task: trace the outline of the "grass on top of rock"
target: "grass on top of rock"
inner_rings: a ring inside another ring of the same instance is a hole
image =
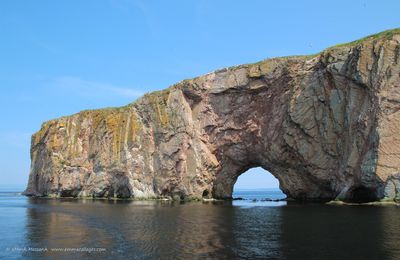
[[[399,34],[400,34],[400,28],[394,28],[396,29],[392,29],[388,30],[378,33],[367,36],[357,40],[346,43],[338,44],[328,48],[329,49],[335,48],[338,47],[348,47],[360,44],[364,42],[369,40],[384,39],[391,39],[394,35]]]

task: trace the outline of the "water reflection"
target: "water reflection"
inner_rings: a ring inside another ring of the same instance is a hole
[[[27,208],[27,226],[26,247],[34,248],[34,250],[41,250],[45,248],[49,250],[41,252],[31,251],[30,250],[23,252],[23,256],[28,257],[37,257],[39,260],[45,257],[50,259],[70,256],[71,252],[55,251],[51,251],[51,249],[66,248],[97,247],[102,247],[107,248],[111,246],[111,241],[113,241],[103,229],[95,224],[82,218],[82,212],[84,212],[84,205],[76,201],[64,201],[41,199],[29,199],[29,204],[32,206]],[[87,252],[79,253],[82,257],[90,255]]]
[[[167,202],[90,201],[46,200],[31,200],[30,204],[37,205],[27,210],[29,220],[27,225],[29,244],[33,247],[45,247],[52,248],[65,247],[69,248],[82,247],[104,247],[108,251],[100,253],[102,258],[119,256],[184,259],[193,258],[217,258],[250,257],[256,255],[276,255],[279,250],[278,238],[279,234],[279,212],[273,209],[265,211],[265,206],[250,211],[246,208],[236,207],[229,203],[188,203],[184,204]],[[46,257],[63,256],[59,252],[29,253],[31,256]],[[268,239],[259,239],[260,232]],[[74,253],[78,256],[90,256],[87,254]]]
[[[2,256],[6,259],[25,257],[41,259],[63,259],[67,258],[100,259],[125,258],[154,259],[229,259],[236,258],[299,259],[400,259],[400,225],[398,217],[399,207],[335,206],[290,204],[279,207],[266,207],[256,203],[249,207],[237,206],[233,203],[179,203],[147,201],[67,200],[25,199],[25,204],[16,202],[16,206],[24,215],[18,214],[7,201],[10,213],[3,211],[0,215],[3,221],[8,218],[17,232],[13,235],[4,223],[0,223],[0,230],[10,233],[11,240],[3,243],[38,248],[105,248],[106,252],[24,252],[20,253],[3,251]],[[19,222],[12,221],[12,217],[24,220]],[[5,205],[0,199],[0,209]]]
[[[399,211],[396,207],[368,206],[332,206],[310,205],[304,207],[304,205],[293,205],[290,207],[285,207],[281,209],[282,224],[281,237],[282,253],[285,259],[294,259],[300,255],[305,259],[399,259],[400,255],[398,251],[399,244],[393,241],[389,247],[385,247],[386,242],[396,239],[399,234],[398,224],[395,225],[383,217],[387,214],[394,220]],[[395,232],[388,234],[384,233],[387,228],[393,231],[393,228],[397,228]],[[395,220],[398,222],[398,216]]]
[[[382,237],[383,251],[385,252],[389,259],[400,259],[400,221],[399,214],[400,208],[391,206],[389,207],[384,207],[382,210],[382,219],[381,224],[383,231],[383,239]]]

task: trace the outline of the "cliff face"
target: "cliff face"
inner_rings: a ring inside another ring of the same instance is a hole
[[[39,196],[145,197],[205,197],[226,198],[231,197],[233,186],[238,176],[249,168],[260,166],[269,171],[279,180],[281,189],[290,197],[297,199],[334,199],[355,200],[400,199],[400,29],[389,31],[351,43],[330,48],[317,55],[270,59],[257,63],[224,69],[193,79],[183,81],[165,90],[148,94],[125,107],[88,111],[46,122],[32,138],[31,156],[32,162],[29,183],[25,194]]]

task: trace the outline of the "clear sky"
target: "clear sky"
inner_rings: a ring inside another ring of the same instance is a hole
[[[84,109],[124,105],[146,92],[164,88],[178,81],[200,75],[222,67],[258,61],[269,57],[316,53],[331,45],[349,41],[390,28],[400,27],[400,1],[274,1],[190,0],[172,1],[96,0],[32,1],[10,0],[0,2],[0,111],[1,115],[0,134],[0,185],[26,185],[30,166],[29,151],[31,134],[38,130],[43,121],[77,112]],[[253,174],[243,175],[243,187],[276,186],[276,180],[257,169]]]

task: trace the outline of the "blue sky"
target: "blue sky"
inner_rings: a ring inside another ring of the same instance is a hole
[[[1,89],[0,102],[1,119],[0,130],[0,163],[1,185],[25,185],[28,177],[30,161],[29,157],[30,135],[39,129],[42,122],[57,117],[74,113],[84,109],[124,105],[146,92],[164,88],[178,81],[200,75],[222,67],[258,61],[269,57],[316,53],[331,45],[349,41],[390,28],[400,27],[400,1],[232,1],[225,0],[193,1],[158,1],[108,0],[28,1],[0,1],[0,85]],[[254,170],[252,174],[240,176],[240,187],[276,187],[276,181],[260,170]]]

